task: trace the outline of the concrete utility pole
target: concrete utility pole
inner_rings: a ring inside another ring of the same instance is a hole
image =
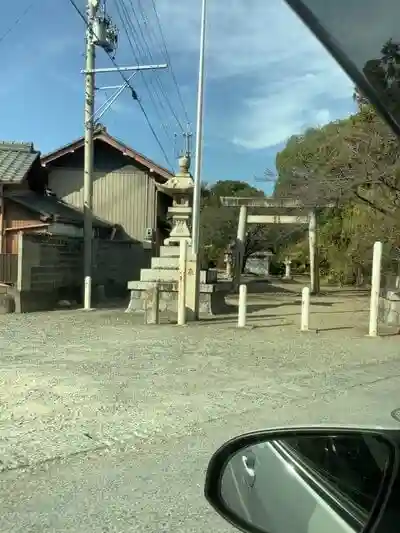
[[[94,129],[94,109],[95,75],[94,71],[95,65],[95,49],[93,28],[98,6],[98,0],[88,0],[87,11],[86,50],[85,73],[85,90],[84,135],[84,310],[91,310],[92,268],[92,244],[93,222],[93,185],[94,151],[93,137]]]

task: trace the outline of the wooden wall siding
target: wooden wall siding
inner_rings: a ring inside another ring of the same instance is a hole
[[[35,217],[26,210],[12,202],[6,200],[5,201],[5,208],[4,212],[5,216],[4,231],[4,235],[5,245],[3,251],[8,254],[14,254],[18,253],[18,233],[17,229],[25,227],[29,225],[36,225],[41,223],[39,217]],[[7,229],[13,229],[16,231],[7,231]]]
[[[140,241],[144,240],[144,232],[146,227],[154,227],[155,213],[155,201],[156,187],[153,179],[149,178],[147,174],[132,167],[126,167],[122,169],[109,172],[103,171],[94,172],[93,193],[93,207],[95,215],[113,223],[120,224],[129,236]],[[52,168],[49,175],[49,187],[63,200],[79,208],[83,208],[83,174],[82,170],[67,168]]]
[[[5,228],[16,228],[23,227],[29,224],[36,224],[40,223],[39,217],[33,215],[26,210],[12,202],[6,200],[5,211]]]
[[[18,276],[18,254],[0,254],[0,282],[10,284],[16,284]]]

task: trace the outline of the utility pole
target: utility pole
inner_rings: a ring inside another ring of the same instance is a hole
[[[92,301],[92,245],[93,223],[93,181],[94,159],[94,144],[93,140],[94,128],[94,105],[95,83],[95,49],[93,28],[98,6],[98,0],[88,0],[87,11],[86,48],[85,75],[85,100],[84,123],[84,310],[90,310]]]
[[[118,30],[111,20],[106,11],[106,0],[87,0],[86,19],[86,42],[85,69],[81,71],[85,78],[84,141],[84,265],[84,309],[90,311],[92,302],[92,258],[93,252],[92,248],[93,232],[93,183],[94,161],[94,137],[95,109],[94,104],[96,87],[95,82],[96,73],[106,73],[119,72],[125,81],[122,85],[115,87],[116,91],[106,104],[100,108],[102,116],[126,88],[130,87],[129,81],[134,74],[127,78],[121,73],[132,71],[134,72],[168,68],[168,64],[152,65],[140,65],[120,67],[104,68],[95,69],[95,46],[100,47],[110,56],[116,50],[118,41]]]

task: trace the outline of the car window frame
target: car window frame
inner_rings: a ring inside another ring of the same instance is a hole
[[[336,486],[329,482],[325,477],[291,446],[287,442],[279,441],[270,443],[273,447],[295,470],[297,474],[352,528],[356,531],[362,531],[365,527],[370,517],[370,513],[350,499],[348,495],[339,490]]]
[[[376,109],[397,136],[400,137],[400,125],[395,119],[389,110],[383,103],[378,93],[349,57],[345,54],[340,46],[329,32],[324,27],[308,7],[304,4],[303,0],[284,0],[295,13],[315,36],[354,83],[355,85]]]

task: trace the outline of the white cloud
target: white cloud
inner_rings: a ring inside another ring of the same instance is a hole
[[[248,149],[261,149],[276,145],[308,126],[321,124],[336,117],[333,102],[351,97],[352,83],[318,42],[291,11],[282,0],[215,0],[209,3],[207,62],[207,68],[210,98],[213,93],[213,83],[226,81],[226,91],[235,91],[235,82],[239,81],[241,89],[236,94],[235,110],[228,117],[225,110],[221,109],[221,117],[213,117],[220,120],[227,139]],[[158,0],[158,7],[168,43],[173,53],[179,50],[180,58],[193,67],[198,57],[200,9],[193,9],[193,0]]]

